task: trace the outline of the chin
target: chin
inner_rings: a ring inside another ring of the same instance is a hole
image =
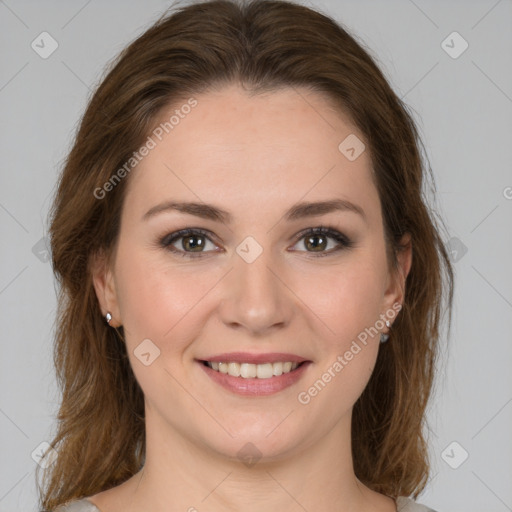
[[[205,444],[219,454],[231,460],[238,460],[249,467],[257,462],[271,462],[284,459],[292,452],[304,444],[304,436],[299,432],[293,431],[290,424],[285,425],[286,421],[279,427],[279,422],[269,421],[264,421],[260,418],[259,422],[250,424],[240,425],[238,429],[230,429],[233,438],[223,431],[223,435],[214,439],[204,439]],[[279,418],[281,423],[283,418]]]

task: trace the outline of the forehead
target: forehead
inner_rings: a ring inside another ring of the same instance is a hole
[[[227,204],[245,211],[249,208],[267,208],[301,200],[325,199],[326,195],[347,198],[368,203],[377,198],[371,175],[370,152],[364,151],[355,159],[347,159],[346,140],[359,152],[363,146],[364,137],[352,123],[321,94],[302,89],[289,88],[253,95],[236,86],[229,87],[193,96],[197,104],[192,108],[180,109],[187,101],[177,102],[161,113],[156,124],[167,128],[160,137],[150,134],[156,145],[131,173],[129,190],[126,199],[138,211],[155,202],[175,197]],[[169,121],[174,114],[172,129]]]

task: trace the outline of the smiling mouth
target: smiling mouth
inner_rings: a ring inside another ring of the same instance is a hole
[[[218,362],[202,361],[203,365],[207,366],[214,371],[232,376],[247,379],[268,379],[292,372],[305,363],[305,361],[300,363],[294,362],[281,362],[257,364],[248,363],[226,362]]]

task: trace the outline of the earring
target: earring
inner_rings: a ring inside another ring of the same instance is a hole
[[[112,316],[110,312],[107,312],[105,316],[105,321],[106,319],[107,324],[110,324],[111,319],[112,321]]]
[[[389,334],[387,334],[381,333],[380,338],[380,342],[383,343],[387,342],[389,338]],[[388,328],[392,327],[391,326],[391,324],[388,319],[385,323]]]

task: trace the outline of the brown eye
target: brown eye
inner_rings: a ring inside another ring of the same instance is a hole
[[[322,251],[327,247],[328,243],[327,237],[324,235],[312,235],[305,237],[304,243],[305,247],[314,251]]]
[[[301,252],[316,253],[315,256],[328,256],[343,249],[347,249],[354,246],[354,243],[346,236],[338,231],[331,228],[323,227],[318,227],[316,228],[309,229],[299,234],[297,241],[304,240],[303,245],[306,249],[306,251],[298,251]],[[330,242],[332,239],[334,243]]]
[[[187,229],[181,230],[166,236],[160,241],[160,245],[164,248],[182,257],[197,257],[204,253],[215,252],[211,250],[206,250],[210,243],[213,249],[217,247],[211,240],[208,232],[198,229],[187,228]]]
[[[201,252],[205,245],[205,241],[203,236],[194,235],[190,235],[185,237],[180,237],[182,240],[182,247],[184,250],[196,252]]]

